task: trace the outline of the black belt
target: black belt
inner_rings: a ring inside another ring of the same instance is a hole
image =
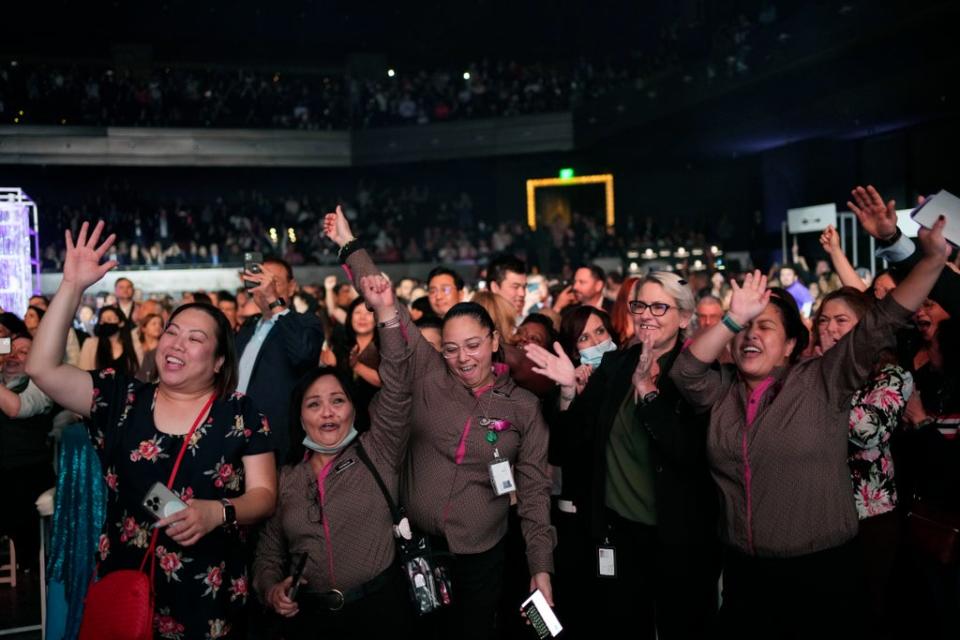
[[[392,566],[385,571],[371,580],[357,587],[344,591],[337,589],[322,593],[305,592],[300,595],[297,602],[305,607],[314,607],[327,611],[339,611],[346,606],[378,591],[391,582],[395,577],[396,567]]]

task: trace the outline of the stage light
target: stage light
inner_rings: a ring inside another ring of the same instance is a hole
[[[278,242],[278,236],[277,229],[272,227],[269,230],[269,236],[271,240],[272,243],[275,244]]]
[[[288,228],[288,237],[291,243],[296,243],[297,240],[295,230],[291,227],[292,228]]]
[[[393,78],[396,74],[394,69],[390,68],[387,72],[388,77]]]
[[[464,72],[463,75],[463,79],[466,80],[470,80],[471,76],[469,72]]]
[[[19,118],[15,117],[14,119],[14,123],[19,123]]]
[[[23,110],[19,110],[18,115],[20,116],[24,116],[25,114],[25,112]]]
[[[18,61],[14,60],[13,59],[10,63],[10,66],[13,67],[17,67],[18,65]]]

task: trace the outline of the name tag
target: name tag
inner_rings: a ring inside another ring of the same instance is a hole
[[[356,459],[351,458],[346,460],[342,461],[336,465],[334,469],[334,473],[337,474],[348,468],[356,463]]]
[[[516,490],[513,474],[508,460],[501,458],[496,458],[489,466],[491,482],[495,493],[498,496],[506,495]]]
[[[599,546],[597,555],[598,559],[598,577],[616,577],[616,552],[614,547],[606,545]]]

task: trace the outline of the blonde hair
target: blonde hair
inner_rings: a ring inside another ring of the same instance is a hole
[[[483,307],[490,316],[499,334],[502,342],[512,345],[516,343],[516,313],[512,305],[501,296],[486,290],[475,292],[471,301]]]
[[[645,276],[639,279],[634,286],[634,291],[639,291],[640,287],[647,283],[657,284],[663,288],[664,292],[675,300],[678,312],[682,315],[692,316],[696,309],[696,301],[692,290],[688,282],[675,273],[664,271],[651,271]],[[681,336],[685,336],[689,331],[689,327],[681,332]]]

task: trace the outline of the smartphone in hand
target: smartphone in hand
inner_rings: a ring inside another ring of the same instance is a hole
[[[142,503],[146,510],[156,521],[170,516],[189,507],[174,492],[166,487],[166,485],[160,482],[155,482],[148,491]]]
[[[290,600],[296,600],[308,557],[307,553],[301,554],[301,556],[292,574],[292,584],[289,595]]]
[[[262,269],[263,255],[259,252],[244,252],[244,271],[253,274],[262,274]],[[258,286],[259,282],[253,280],[245,279],[243,280],[245,288],[249,290]]]

